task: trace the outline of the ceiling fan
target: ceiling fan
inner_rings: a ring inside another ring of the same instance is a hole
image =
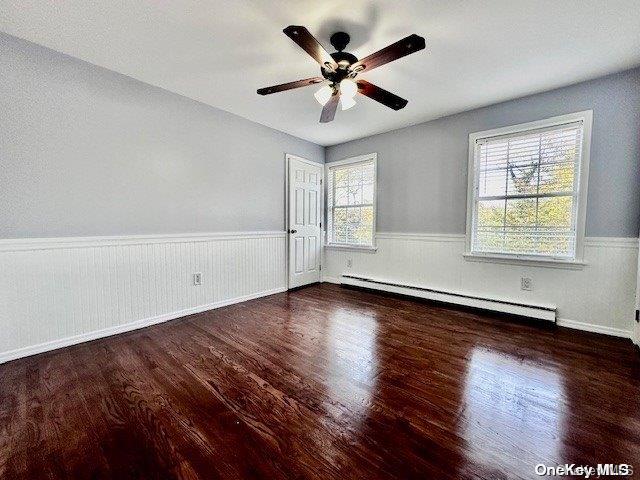
[[[331,122],[334,118],[339,102],[344,111],[355,105],[354,97],[358,92],[395,110],[399,110],[405,107],[408,101],[357,76],[362,73],[373,69],[425,48],[425,39],[415,34],[408,36],[360,60],[350,53],[344,51],[350,40],[350,36],[343,32],[336,32],[330,38],[330,42],[337,52],[329,54],[305,27],[292,25],[282,31],[321,65],[321,76],[314,77],[264,88],[258,89],[257,94],[265,95],[329,81],[314,94],[316,99],[323,107],[320,119],[321,123]]]

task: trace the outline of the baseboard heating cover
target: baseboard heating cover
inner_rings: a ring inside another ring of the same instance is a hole
[[[341,275],[341,284],[390,292],[447,303],[460,305],[506,313],[548,321],[556,323],[556,307],[549,305],[528,304],[492,298],[485,298],[467,294],[437,290],[420,286],[410,285],[351,275]]]

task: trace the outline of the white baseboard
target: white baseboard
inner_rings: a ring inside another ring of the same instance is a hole
[[[631,331],[612,327],[598,325],[567,319],[559,318],[556,325],[578,330],[602,334],[612,336],[626,338],[631,338]]]
[[[286,286],[286,232],[221,232],[217,233],[98,237],[0,240],[0,295],[2,306],[0,310],[0,362],[146,326],[163,321],[280,291]],[[193,273],[201,273],[201,285],[194,285]]]
[[[600,325],[596,325],[589,323],[576,321],[565,318],[558,318],[555,323],[561,327],[571,328],[575,330],[581,330],[587,332],[599,333],[605,335],[609,335],[614,337],[627,338],[632,338],[632,332],[628,330]],[[338,277],[323,277],[322,282],[341,284],[342,283]],[[458,304],[458,302],[450,300],[442,300],[448,303],[453,303]],[[379,290],[390,291],[386,289],[375,288]],[[396,292],[400,294],[405,292]],[[366,287],[370,289],[374,287]],[[469,305],[473,307],[477,305]],[[416,295],[408,294],[414,296]]]
[[[556,318],[556,309],[554,305],[527,304],[506,299],[490,298],[485,298],[458,292],[434,290],[420,285],[400,284],[386,280],[365,277],[343,276],[339,279],[342,284],[394,293],[446,303],[506,313],[555,322]]]
[[[329,250],[325,252],[323,267],[324,281],[334,282],[344,274],[369,278],[392,279],[398,284],[432,286],[437,290],[449,292],[472,292],[483,298],[512,299],[517,303],[551,305],[557,306],[557,319],[574,319],[565,326],[611,335],[630,337],[635,326],[634,319],[638,256],[638,238],[586,237],[585,242],[584,269],[553,269],[530,265],[512,265],[465,261],[465,235],[408,234],[384,232],[376,235],[378,249],[375,254],[352,251]],[[533,291],[521,291],[521,280],[523,276],[532,279]]]
[[[327,276],[323,276],[322,278],[322,282],[337,284],[339,284],[341,283],[339,278],[337,277]]]
[[[69,337],[0,353],[0,364],[13,360],[97,339],[131,331],[157,324],[182,317],[211,310],[238,303],[287,291],[287,287],[283,287],[274,289],[212,303],[140,320],[121,325]]]

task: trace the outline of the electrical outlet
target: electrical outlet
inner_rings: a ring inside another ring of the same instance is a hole
[[[193,282],[194,286],[198,286],[202,285],[202,273],[194,273],[193,276]]]
[[[351,258],[349,258],[348,260],[347,258],[346,264],[347,268],[352,268],[353,263]]]
[[[525,277],[521,277],[521,290],[530,291],[534,290],[533,289],[533,283],[531,278]]]

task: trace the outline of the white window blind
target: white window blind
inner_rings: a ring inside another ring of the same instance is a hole
[[[328,203],[328,243],[334,245],[357,246],[372,246],[374,241],[375,215],[375,160],[371,158],[363,161],[347,162],[328,167],[327,193]]]
[[[577,218],[583,122],[579,121],[560,125],[497,136],[477,139],[474,154],[475,175],[471,248],[471,253],[488,253],[573,259],[576,254]]]

